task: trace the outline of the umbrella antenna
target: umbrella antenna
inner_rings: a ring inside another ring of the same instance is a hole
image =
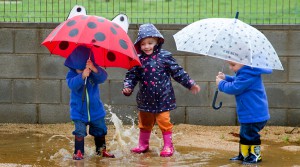
[[[237,10],[236,14],[235,19],[238,19],[239,13]]]

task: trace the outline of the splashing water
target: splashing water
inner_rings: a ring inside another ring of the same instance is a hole
[[[115,133],[112,140],[109,145],[110,149],[114,153],[116,157],[122,157],[126,156],[131,155],[130,149],[137,146],[138,145],[139,135],[139,130],[136,126],[135,128],[134,118],[127,116],[127,118],[131,119],[132,125],[128,128],[124,128],[122,120],[120,120],[116,114],[112,112],[112,107],[109,105],[105,105],[107,108],[110,114],[111,115],[110,120],[114,125],[115,129]],[[161,147],[161,139],[154,133],[152,133],[151,136],[150,140],[151,144],[151,149],[154,150],[159,156],[159,147]],[[154,146],[158,144],[158,147]]]

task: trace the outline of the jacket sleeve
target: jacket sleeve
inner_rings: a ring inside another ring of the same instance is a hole
[[[136,66],[131,69],[127,71],[125,79],[123,83],[123,87],[125,88],[129,88],[133,90],[134,88],[137,84],[140,79],[139,80],[140,76],[139,73],[140,67]]]
[[[105,82],[108,76],[107,71],[102,68],[98,66],[96,66],[96,67],[98,71],[98,73],[94,73],[94,72],[91,73],[94,79],[97,84],[100,84]]]
[[[79,74],[73,70],[69,70],[69,72],[67,74],[66,79],[68,87],[72,90],[76,90],[80,89],[83,85],[84,84],[84,80],[82,78],[82,74]]]
[[[195,86],[195,81],[191,79],[188,73],[179,65],[178,64],[171,54],[167,55],[165,55],[165,63],[167,68],[170,73],[171,77],[176,81],[188,89],[190,89],[194,84]]]
[[[234,81],[235,77],[234,76],[226,75],[225,76],[225,80],[229,82],[230,82]]]
[[[238,95],[244,92],[248,87],[252,85],[255,80],[255,77],[247,76],[248,75],[244,75],[242,76],[236,76],[234,80],[233,81],[221,80],[219,83],[219,87],[218,85],[219,90],[225,93],[233,95]]]

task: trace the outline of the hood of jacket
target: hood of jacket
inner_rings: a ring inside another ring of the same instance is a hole
[[[160,32],[158,30],[153,24],[148,23],[146,24],[142,24],[139,28],[138,36],[135,42],[134,43],[135,48],[138,54],[141,54],[142,52],[140,47],[140,43],[142,39],[150,37],[155,37],[159,39],[158,41],[158,45],[154,48],[156,54],[160,50],[162,45],[164,42],[164,38]]]
[[[238,74],[242,72],[243,73],[247,73],[253,75],[269,74],[271,74],[273,70],[271,69],[259,68],[247,66],[246,65],[244,66],[236,72]]]
[[[93,52],[88,48],[84,46],[77,46],[79,47],[75,48],[73,52],[69,55],[65,61],[64,65],[72,69],[76,69],[83,70],[85,69],[87,60],[90,58],[93,61],[91,62],[95,62]],[[93,64],[96,65],[95,63]]]

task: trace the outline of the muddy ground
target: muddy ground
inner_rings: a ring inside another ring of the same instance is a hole
[[[175,146],[187,146],[201,148],[205,148],[221,150],[228,151],[234,151],[238,150],[239,132],[239,126],[206,126],[194,125],[180,124],[174,126],[173,133],[173,141]],[[282,149],[291,151],[300,152],[300,127],[268,126],[267,126],[260,132],[262,141],[262,148],[269,145],[266,144],[272,142],[281,143],[283,145]],[[70,123],[65,124],[0,124],[0,133],[30,133],[42,135],[42,134],[61,135],[66,135],[72,137],[72,133],[74,126]],[[115,127],[112,125],[108,125],[108,129],[107,142],[111,141],[115,132]],[[157,136],[161,137],[160,130],[156,126],[153,133],[156,133]],[[124,126],[124,128],[131,128],[128,126]]]

